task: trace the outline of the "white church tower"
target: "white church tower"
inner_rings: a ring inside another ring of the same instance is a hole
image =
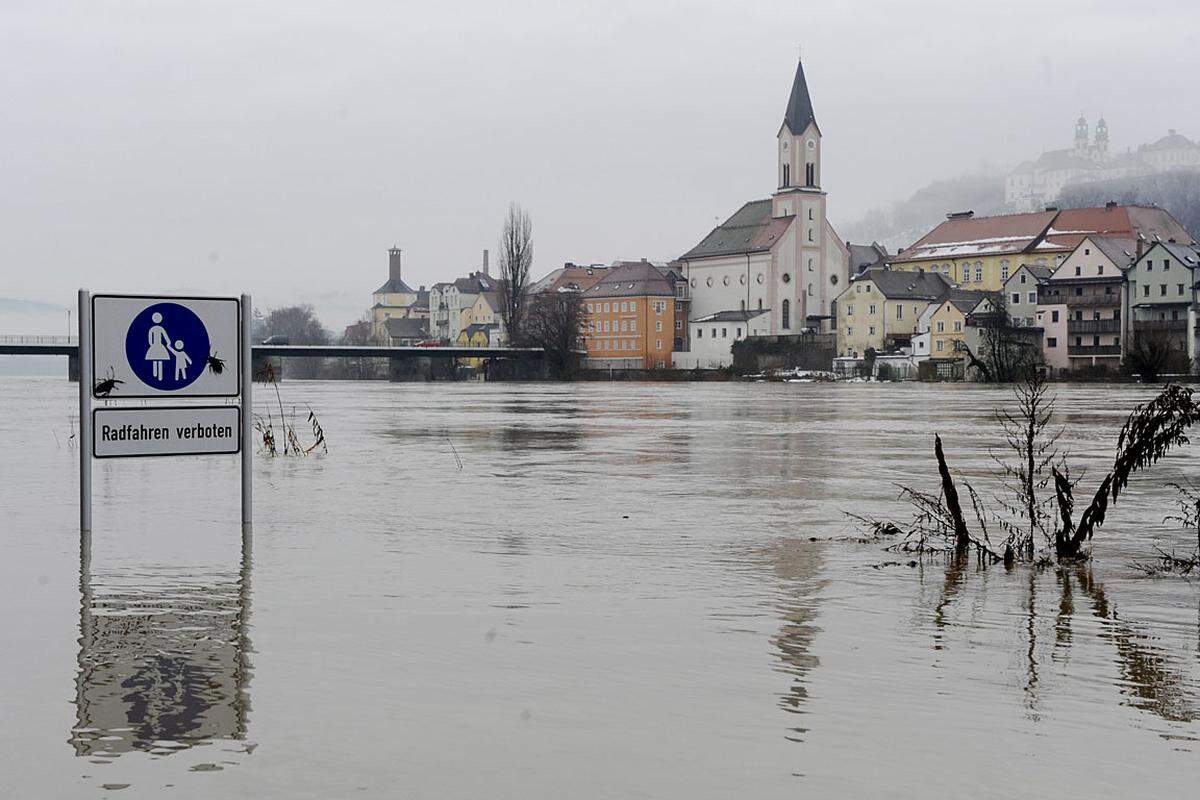
[[[821,133],[817,124],[802,64],[798,62],[783,122],[777,134],[778,151],[777,190],[774,195],[773,217],[795,216],[801,211],[805,195],[812,197],[823,195],[821,188]]]
[[[822,187],[821,132],[817,124],[802,63],[798,61],[783,119],[776,135],[776,188],[771,197],[748,202],[679,259],[690,290],[692,303],[686,351],[674,359],[677,366],[706,368],[730,364],[732,342],[747,336],[801,336],[834,330],[834,300],[848,283],[849,252],[827,219],[827,196]]]

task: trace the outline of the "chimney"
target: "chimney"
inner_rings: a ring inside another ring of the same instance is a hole
[[[393,283],[397,283],[401,281],[401,250],[394,246],[389,249],[389,280]]]
[[[489,268],[489,253],[487,249],[484,249],[482,259],[482,271],[485,276],[490,277]]]
[[[1135,260],[1139,261],[1143,255],[1144,251],[1144,239],[1139,233],[1139,235],[1136,241],[1136,251]]]

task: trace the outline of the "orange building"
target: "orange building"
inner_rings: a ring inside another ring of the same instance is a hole
[[[681,279],[675,271],[643,261],[622,263],[609,268],[600,280],[583,292],[585,318],[584,335],[587,360],[584,365],[592,368],[641,369],[670,368],[671,355],[677,337],[676,284]]]

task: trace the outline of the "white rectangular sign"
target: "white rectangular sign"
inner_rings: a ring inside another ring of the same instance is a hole
[[[93,396],[117,399],[174,396],[205,397],[237,397],[240,391],[241,358],[240,303],[237,298],[214,298],[124,295],[93,295],[92,300],[92,322]]]
[[[234,454],[240,452],[241,432],[241,409],[236,406],[181,406],[183,407],[99,408],[93,411],[93,427],[94,457],[101,458],[148,456]]]

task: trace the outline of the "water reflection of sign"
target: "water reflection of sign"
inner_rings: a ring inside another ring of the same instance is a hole
[[[248,559],[240,574],[209,575],[191,580],[183,569],[155,576],[142,569],[124,585],[121,576],[101,576],[93,592],[91,575],[85,575],[76,699],[77,723],[70,738],[77,755],[108,759],[137,749],[163,755],[213,740],[244,740],[247,727],[249,664],[245,631]]]

